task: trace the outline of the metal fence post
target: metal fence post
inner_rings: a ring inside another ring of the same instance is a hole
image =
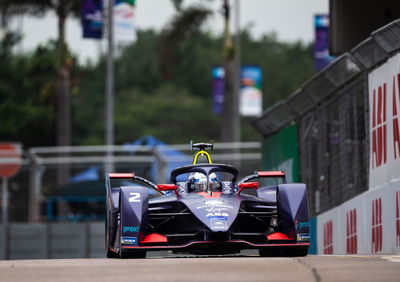
[[[31,154],[30,156],[32,161],[32,164],[30,170],[30,178],[29,201],[29,214],[28,216],[29,222],[38,222],[40,219],[40,210],[41,188],[41,181],[43,170],[44,170],[39,163],[38,159],[35,155]]]

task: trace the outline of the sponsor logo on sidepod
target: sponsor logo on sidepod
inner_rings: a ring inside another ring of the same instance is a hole
[[[310,239],[310,234],[308,233],[299,233],[301,234],[297,234],[297,241],[309,241]]]
[[[137,237],[121,237],[121,244],[124,244],[137,245]]]
[[[127,233],[139,232],[139,227],[129,226],[123,226],[123,231],[124,233],[129,232]]]
[[[310,226],[310,222],[298,222],[296,219],[295,224],[296,229],[301,228],[299,229],[304,228],[309,228]]]

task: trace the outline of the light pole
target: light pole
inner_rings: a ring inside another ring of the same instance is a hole
[[[107,147],[107,152],[106,165],[105,167],[106,171],[113,171],[112,152],[112,148],[110,147],[114,145],[114,65],[113,56],[114,52],[113,33],[113,14],[114,0],[108,0],[108,19],[107,24],[108,38],[107,36],[108,44],[107,64],[106,79],[106,94],[105,129],[105,139]]]
[[[234,87],[233,96],[234,106],[233,104],[234,110],[233,121],[235,129],[233,139],[236,143],[241,141],[241,125],[240,108],[239,110],[240,104],[240,99],[241,77],[241,50],[240,27],[240,0],[235,0],[234,5],[235,10],[234,14],[235,16],[234,20],[235,38],[235,43],[234,41],[235,46],[234,65],[235,65],[234,70]]]

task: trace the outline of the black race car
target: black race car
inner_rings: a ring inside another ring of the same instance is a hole
[[[204,150],[213,145],[208,143],[198,143],[191,146],[199,149],[193,160],[193,164],[174,169],[171,173],[171,184],[155,184],[133,173],[109,173],[106,177],[107,198],[106,203],[106,233],[105,244],[107,257],[121,257],[144,258],[147,251],[170,250],[177,253],[206,254],[210,255],[239,253],[242,249],[258,249],[261,256],[306,256],[310,243],[308,207],[306,184],[287,184],[284,171],[258,171],[238,181],[238,170],[230,165],[212,163],[211,156]],[[281,184],[266,186],[265,179],[280,178]],[[206,156],[207,163],[197,163],[200,156]]]

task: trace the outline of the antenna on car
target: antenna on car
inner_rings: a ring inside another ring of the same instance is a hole
[[[211,139],[210,143],[193,143],[192,139],[190,142],[191,146],[191,148],[192,152],[194,148],[199,149],[199,150],[194,156],[193,160],[193,164],[197,164],[198,158],[200,156],[206,156],[208,163],[212,163],[211,157],[210,157],[209,153],[204,150],[207,148],[211,148],[209,149],[213,150],[213,142]]]
[[[201,151],[205,151],[206,148],[210,148],[212,152],[213,148],[213,142],[214,141],[210,140],[210,143],[193,143],[192,139],[191,141],[190,141],[192,152],[194,148],[196,148],[200,150]]]

